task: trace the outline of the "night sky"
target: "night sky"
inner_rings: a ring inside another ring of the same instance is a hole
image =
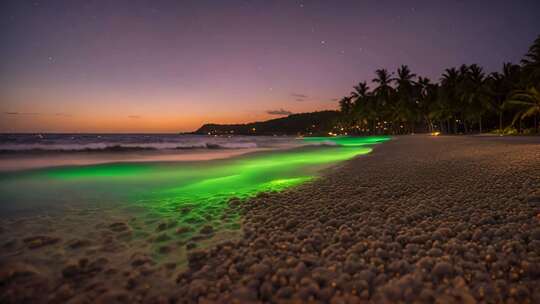
[[[171,132],[192,130],[205,122],[228,123],[268,119],[289,113],[337,108],[336,99],[350,92],[352,85],[361,80],[372,80],[375,68],[395,69],[402,64],[408,64],[413,72],[437,80],[445,68],[478,62],[489,72],[498,69],[507,61],[517,63],[540,31],[540,0],[467,1],[463,0],[389,1],[273,1],[269,0],[121,1],[6,1],[0,3],[0,132]]]

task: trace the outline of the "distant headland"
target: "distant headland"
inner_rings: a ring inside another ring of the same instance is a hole
[[[265,121],[242,124],[212,124],[214,123],[205,124],[192,133],[195,134],[218,135],[267,135],[271,136],[276,135],[326,135],[334,129],[340,120],[341,113],[338,111],[327,110],[323,111],[304,113],[292,114],[285,117],[278,118]]]

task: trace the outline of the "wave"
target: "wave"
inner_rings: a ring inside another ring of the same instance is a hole
[[[339,144],[333,141],[321,141],[319,142],[305,142],[304,145],[309,146],[339,146]]]
[[[206,146],[208,148],[216,148],[221,149],[219,148],[228,149],[241,149],[256,148],[259,146],[255,143],[251,142],[234,142],[232,143],[226,143],[216,144],[212,143],[212,144],[207,143]]]
[[[214,149],[242,149],[257,148],[258,144],[251,142],[216,143],[211,142],[196,142],[192,143],[156,143],[134,144],[106,144],[102,143],[86,144],[72,144],[68,145],[52,144],[47,145],[41,144],[24,144],[0,145],[0,153],[39,153],[62,152],[66,153],[71,152],[126,152],[147,151],[170,150]]]

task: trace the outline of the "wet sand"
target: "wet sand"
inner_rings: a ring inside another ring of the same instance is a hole
[[[1,226],[0,303],[137,303],[213,303],[247,303],[268,302],[291,303],[392,303],[396,302],[445,303],[540,303],[540,138],[447,137],[405,136],[377,146],[372,153],[340,164],[326,171],[323,178],[281,193],[264,194],[243,203],[231,201],[231,212],[240,211],[242,230],[217,231],[204,227],[186,239],[174,237],[188,229],[160,219],[144,218],[117,218],[117,213],[100,217],[100,224],[94,224],[95,216],[77,210],[60,221],[43,217],[4,221]],[[74,227],[69,235],[64,231]]]

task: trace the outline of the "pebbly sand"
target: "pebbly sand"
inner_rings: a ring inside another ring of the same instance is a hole
[[[114,212],[100,214],[98,225],[91,211],[75,211],[61,219],[53,217],[26,218],[2,221],[0,228],[0,303],[7,303],[230,303],[278,302],[283,303],[392,303],[396,302],[443,303],[540,303],[540,137],[448,137],[405,136],[377,146],[372,153],[338,165],[326,171],[323,178],[280,193],[263,194],[246,202],[231,201],[231,212],[240,211],[242,230],[216,231],[204,227],[189,239],[169,239],[189,229],[155,219],[121,218]]]

